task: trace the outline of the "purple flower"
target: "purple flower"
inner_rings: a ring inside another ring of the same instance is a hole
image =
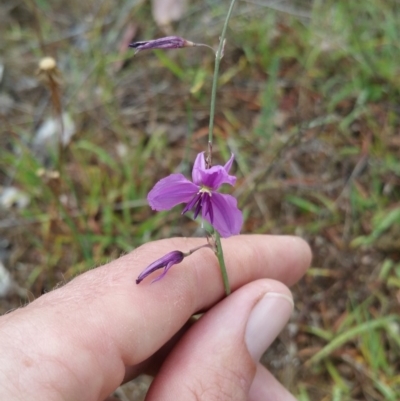
[[[182,262],[182,261],[186,255],[179,251],[172,251],[161,258],[152,263],[145,269],[141,272],[136,281],[138,285],[142,280],[153,272],[161,268],[165,268],[163,273],[152,281],[154,282],[159,280],[164,277],[167,272],[174,264],[178,264]]]
[[[192,182],[187,179],[181,174],[172,174],[165,178],[160,180],[148,194],[148,202],[154,211],[168,210],[181,203],[187,203],[181,214],[193,209],[195,219],[201,212],[202,218],[209,222],[220,234],[223,237],[239,234],[243,223],[243,218],[242,213],[237,207],[237,201],[233,196],[216,192],[222,184],[227,184],[234,185],[236,181],[236,177],[228,174],[233,162],[234,156],[233,154],[227,163],[223,166],[217,165],[207,169],[204,156],[204,152],[197,155],[192,172]]]
[[[129,44],[129,47],[136,49],[135,53],[136,53],[142,50],[153,49],[173,49],[187,47],[195,46],[195,44],[180,37],[176,36],[168,36],[170,37],[165,37],[152,40],[135,42]]]

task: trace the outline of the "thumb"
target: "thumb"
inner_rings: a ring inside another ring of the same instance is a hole
[[[258,362],[262,354],[284,327],[289,319],[293,308],[293,303],[290,291],[283,283],[269,279],[264,279],[253,282],[242,287],[211,309],[191,327],[167,358],[149,390],[146,400],[151,401],[161,400],[165,401],[216,400],[243,400],[262,401],[276,400],[291,401],[295,399],[267,371],[259,373],[261,367]]]

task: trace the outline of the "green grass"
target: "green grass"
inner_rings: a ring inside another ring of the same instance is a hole
[[[214,151],[216,160],[223,161],[235,152],[238,184],[234,190],[246,219],[243,232],[299,234],[309,241],[314,251],[313,268],[295,288],[297,333],[292,339],[298,351],[295,365],[272,370],[281,378],[287,369],[295,370],[295,380],[287,384],[300,400],[400,400],[400,354],[398,304],[400,285],[400,164],[399,160],[400,48],[400,8],[395,0],[327,1],[294,2],[285,13],[240,1],[228,29],[225,54],[221,66],[217,104]],[[23,209],[0,210],[2,235],[9,239],[13,252],[6,264],[20,284],[36,296],[79,273],[125,253],[152,239],[193,234],[197,226],[178,211],[154,214],[146,204],[146,195],[157,180],[175,170],[188,174],[194,155],[206,147],[213,55],[208,49],[198,48],[164,52],[121,53],[118,48],[129,23],[135,24],[138,40],[163,35],[153,23],[149,4],[131,0],[117,7],[108,0],[97,6],[88,3],[36,0],[31,3],[19,3],[7,10],[7,20],[0,28],[2,39],[0,46],[5,68],[1,91],[13,104],[2,113],[0,185],[14,185],[30,196],[29,206]],[[48,87],[36,74],[40,58],[53,55],[58,64],[63,111],[70,115],[76,127],[76,135],[64,151],[60,177],[53,176],[59,156],[57,147],[34,149],[31,142],[39,124],[55,114]],[[187,15],[174,26],[174,33],[216,47],[226,10],[219,3],[195,1]],[[19,298],[9,298],[2,312],[20,304]]]

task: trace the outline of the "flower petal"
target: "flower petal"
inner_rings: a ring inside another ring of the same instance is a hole
[[[232,185],[234,185],[236,181],[236,177],[229,175],[223,166],[217,165],[209,169],[203,170],[198,170],[199,174],[201,177],[201,184],[207,187],[212,189],[214,191],[218,189],[221,185],[226,183]]]
[[[167,36],[169,37],[164,37],[156,39],[144,41],[129,43],[129,47],[136,49],[136,53],[142,50],[151,49],[173,49],[193,46],[196,45],[192,42],[188,41],[183,38],[176,36]]]
[[[222,237],[227,237],[239,234],[243,223],[243,219],[242,212],[237,207],[237,200],[233,196],[225,194],[221,194],[213,192],[211,197],[212,213],[205,213],[204,208],[203,211],[202,217],[211,224],[219,232]],[[213,216],[212,221],[210,220],[211,215]]]
[[[231,157],[228,161],[224,166],[225,171],[228,173],[229,173],[230,169],[232,166],[234,158],[234,154],[232,152]]]
[[[211,200],[211,196],[207,194],[204,194],[203,196],[202,209],[202,215],[207,216],[205,215],[209,214],[209,220],[212,224],[213,220],[213,210]]]
[[[213,190],[217,190],[222,184],[226,183],[232,185],[234,185],[236,181],[236,177],[228,174],[231,167],[234,159],[233,153],[228,161],[224,166],[216,165],[208,169],[206,167],[205,156],[205,152],[202,152],[197,155],[193,168],[192,173],[192,179],[195,184],[200,186],[202,185],[212,189]]]
[[[204,157],[205,152],[200,152],[197,156],[194,163],[192,173],[192,181],[197,185],[201,185],[201,180],[202,178],[200,172],[206,170],[205,155]]]
[[[201,194],[199,193],[197,193],[186,205],[182,211],[181,213],[182,215],[193,208],[196,204],[201,206]]]
[[[166,275],[168,271],[174,264],[175,263],[171,262],[166,266],[165,267],[163,273],[159,275],[159,276],[154,279],[153,279],[151,283],[152,283],[156,282],[160,280]]]
[[[172,251],[152,263],[140,273],[136,281],[137,285],[146,277],[155,271],[159,269],[164,267],[165,269],[164,273],[160,277],[155,280],[156,281],[162,278],[166,273],[172,265],[181,263],[185,256],[181,251]]]
[[[188,203],[199,190],[198,186],[192,183],[181,174],[172,174],[157,182],[153,188],[149,193],[147,197],[149,203],[152,209],[157,211],[168,210],[181,203]]]

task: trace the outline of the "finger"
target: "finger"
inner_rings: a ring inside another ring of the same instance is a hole
[[[290,292],[281,282],[263,279],[249,284],[241,288],[206,313],[187,333],[170,354],[153,382],[147,397],[148,401],[166,400],[185,401],[204,399],[233,400],[248,400],[250,390],[255,383],[256,387],[252,391],[255,396],[261,383],[255,382],[258,361],[265,349],[270,345],[285,326],[291,315],[293,304]],[[289,393],[282,387],[275,387],[276,400],[288,401],[293,399],[286,397]],[[269,380],[262,384],[264,390],[273,380]],[[254,401],[262,401],[264,398],[254,398]]]
[[[311,254],[307,244],[299,238],[282,236],[241,236],[244,240],[242,245],[237,247],[230,247],[228,251],[235,250],[236,256],[225,250],[228,269],[230,266],[227,261],[234,259],[233,268],[244,259],[244,263],[234,270],[229,272],[229,278],[233,288],[240,286],[243,282],[247,282],[262,277],[271,277],[290,285],[297,281],[304,273],[310,262]],[[179,340],[186,330],[186,329],[174,335],[173,339],[163,346],[160,351],[153,355],[142,364],[133,366],[128,368],[123,382],[131,380],[139,374],[144,373],[154,375],[158,370],[166,356],[174,345]],[[166,246],[163,251],[157,250],[161,255],[170,252],[173,248],[169,242],[170,240],[155,242],[160,248]],[[254,249],[246,250],[250,254],[250,258],[243,257],[242,254],[248,244],[254,245]],[[256,263],[251,263],[255,253],[261,250],[261,254],[256,257]],[[261,247],[261,241],[257,241],[263,238],[266,240],[266,247]],[[294,263],[286,259],[292,255],[295,259]],[[219,276],[219,267],[212,266]],[[221,291],[223,291],[221,278],[216,278],[221,285]],[[173,239],[179,243],[182,239]],[[178,243],[175,248],[180,248]],[[210,256],[206,251],[205,256]],[[182,266],[175,266],[179,269]],[[204,293],[202,286],[201,291]],[[250,262],[246,264],[246,260]]]
[[[296,401],[295,397],[286,389],[282,385],[265,367],[258,363],[255,376],[250,389],[249,394],[248,401]]]
[[[157,351],[146,360],[138,364],[126,367],[125,376],[123,380],[123,384],[130,381],[135,378],[141,374],[145,374],[153,377],[157,375],[163,362],[168,356],[171,351],[195,322],[199,319],[197,316],[190,318],[180,330],[167,342]]]
[[[135,365],[147,359],[176,333],[195,312],[213,306],[223,295],[223,287],[216,258],[210,250],[204,249],[197,252],[170,270],[164,279],[151,285],[146,281],[137,286],[135,280],[141,270],[156,259],[175,249],[186,251],[204,243],[203,239],[169,239],[148,244],[109,264],[81,275],[65,286],[41,297],[27,307],[5,317],[9,324],[1,331],[0,338],[13,338],[26,346],[23,350],[14,350],[19,353],[42,355],[48,363],[42,364],[38,370],[28,370],[21,366],[21,359],[14,359],[8,371],[14,371],[22,380],[35,381],[34,373],[48,375],[48,380],[57,381],[60,375],[65,379],[58,384],[60,393],[83,383],[90,383],[93,390],[99,393],[98,399],[103,399],[122,381],[127,366]],[[303,240],[292,237],[264,236],[257,235],[233,237],[224,241],[223,245],[229,277],[233,290],[257,278],[270,277],[289,284],[293,283],[304,273],[310,261],[310,250]],[[24,341],[27,337],[34,339],[29,344]],[[70,377],[73,383],[67,383],[66,379]],[[68,360],[62,360],[68,354]],[[71,377],[71,372],[77,377]]]
[[[147,281],[137,286],[133,283],[140,271],[153,260],[174,249],[190,249],[203,243],[204,239],[174,239],[154,242],[141,247],[136,251],[100,268],[86,273],[59,290],[45,295],[38,300],[41,306],[48,305],[51,297],[51,305],[57,304],[59,308],[65,307],[76,312],[76,319],[88,322],[88,331],[98,330],[100,324],[102,333],[113,339],[114,343],[122,353],[126,365],[133,365],[141,362],[150,356],[175,334],[193,314],[214,304],[223,296],[224,291],[217,260],[214,254],[208,249],[200,250],[170,270],[167,276],[161,281],[151,284]],[[223,243],[230,284],[235,289],[251,281],[265,277],[276,279],[290,285],[303,274],[310,262],[310,250],[303,240],[293,237],[256,235],[230,238]],[[63,321],[58,324],[71,326],[71,321]]]
[[[127,365],[134,365],[141,362],[150,356],[166,342],[182,327],[192,314],[211,306],[223,296],[223,286],[217,261],[213,253],[208,249],[200,250],[182,263],[172,268],[163,280],[153,284],[148,283],[152,278],[133,289],[127,280],[129,265],[138,273],[141,269],[155,259],[175,249],[188,250],[203,243],[204,239],[175,239],[155,242],[142,247],[136,252],[114,262],[106,270],[121,268],[122,282],[118,281],[121,286],[118,294],[129,293],[129,303],[136,306],[129,312],[135,323],[138,342],[128,333],[120,332],[115,334],[122,337],[121,344],[129,347],[124,349]],[[301,277],[310,262],[310,252],[308,246],[300,239],[294,237],[272,236],[242,236],[231,238],[224,243],[225,255],[229,278],[233,289],[237,288],[246,283],[262,277],[270,277],[291,284]],[[120,305],[114,308],[114,316],[119,311],[124,311],[128,303],[122,298]],[[116,295],[109,293],[113,300],[107,301],[115,305]],[[128,317],[119,315],[119,321]],[[148,332],[153,335],[144,335]],[[108,272],[104,275],[108,277]]]

